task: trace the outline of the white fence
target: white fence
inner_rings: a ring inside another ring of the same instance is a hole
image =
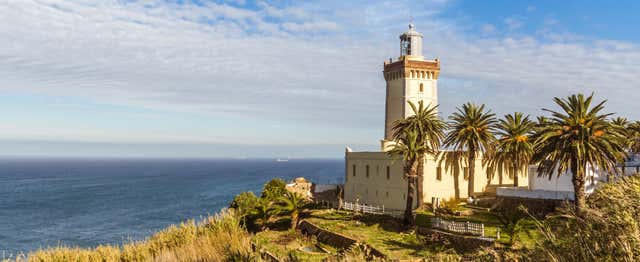
[[[373,206],[347,202],[343,202],[342,207],[342,209],[348,210],[365,213],[376,214],[385,214],[385,211],[384,206],[380,207],[381,206]]]
[[[484,237],[484,224],[469,222],[462,222],[450,221],[439,218],[431,218],[431,223],[433,228],[435,228],[457,233],[466,234],[478,235]]]
[[[384,206],[376,206],[349,202],[343,201],[341,206],[339,202],[320,201],[316,201],[316,204],[318,204],[328,208],[334,208],[348,210],[356,212],[360,212],[365,213],[383,215],[390,215],[396,217],[403,217],[403,211],[386,209]]]

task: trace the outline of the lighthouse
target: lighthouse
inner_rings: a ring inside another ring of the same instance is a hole
[[[382,141],[382,151],[386,151],[390,149],[394,143],[392,127],[394,122],[398,120],[403,119],[413,114],[409,102],[417,105],[421,100],[425,106],[436,106],[438,102],[437,81],[440,69],[440,64],[438,59],[432,60],[426,60],[422,54],[423,35],[415,30],[414,24],[409,24],[409,30],[399,35],[400,43],[400,55],[395,61],[392,59],[384,62],[383,76],[386,82],[385,121],[384,138]]]

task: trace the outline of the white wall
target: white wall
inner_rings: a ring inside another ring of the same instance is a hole
[[[533,165],[529,167],[529,188],[531,190],[551,191],[562,192],[574,192],[572,179],[572,175],[569,171],[560,176],[555,171],[550,180],[548,176],[540,177],[537,174],[537,166]],[[602,176],[597,172],[589,168],[587,170],[585,185],[585,192],[590,193],[600,184],[606,182],[606,177]]]
[[[573,191],[559,191],[537,190],[531,190],[524,188],[505,187],[497,188],[497,192],[496,192],[498,196],[507,197],[530,198],[535,199],[543,199],[566,200],[564,199],[573,200],[574,198]]]
[[[406,204],[407,182],[404,178],[403,168],[404,162],[398,159],[394,159],[384,152],[346,152],[345,159],[345,182],[344,197],[345,201],[378,206],[384,206],[388,209],[404,210]],[[445,171],[439,160],[427,156],[424,163],[423,176],[424,180],[423,187],[423,201],[428,204],[433,196],[442,199],[450,199],[455,197],[454,177],[453,170]],[[476,161],[474,193],[486,192],[487,186],[498,186],[500,179],[498,175],[494,176],[492,180],[488,181],[485,169],[481,166],[482,159],[480,156]],[[460,198],[467,198],[468,181],[464,179],[464,163],[458,175]],[[505,185],[513,184],[513,180],[504,175],[501,182]],[[437,169],[439,165],[442,171],[441,177],[437,177]],[[390,169],[390,175],[387,179],[386,172],[387,165]],[[520,181],[526,181],[525,175],[520,175]],[[366,166],[369,166],[369,176],[366,175]],[[355,176],[353,170],[354,165],[356,169]]]

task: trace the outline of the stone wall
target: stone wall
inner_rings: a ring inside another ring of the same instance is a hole
[[[473,250],[477,249],[481,247],[488,247],[493,246],[495,240],[488,238],[477,237],[471,236],[459,235],[425,227],[418,227],[417,230],[418,233],[427,237],[431,241],[439,242],[448,241],[457,249],[462,250]]]

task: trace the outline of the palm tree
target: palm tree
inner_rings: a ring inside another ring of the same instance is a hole
[[[628,125],[628,128],[629,136],[631,139],[630,152],[633,153],[640,153],[640,121],[636,121]]]
[[[461,108],[457,108],[458,111],[449,116],[450,121],[449,125],[450,129],[444,141],[444,145],[457,151],[466,151],[466,158],[469,172],[468,179],[468,196],[470,197],[474,194],[475,164],[475,160],[478,154],[487,150],[492,144],[495,139],[493,132],[494,126],[496,122],[494,114],[489,110],[485,111],[485,105],[478,106],[472,103],[463,104]]]
[[[616,117],[610,121],[611,125],[618,130],[622,136],[622,141],[625,151],[629,152],[633,146],[635,142],[635,140],[632,135],[633,135],[633,131],[630,127],[630,124],[627,118],[621,117]],[[626,172],[626,157],[619,160],[621,168],[621,173],[624,175]],[[609,177],[606,179],[609,180]]]
[[[617,127],[625,128],[628,126],[629,122],[627,119],[628,118],[621,117],[617,117],[611,120],[611,124]]]
[[[497,128],[497,133],[498,138],[494,146],[483,160],[487,165],[489,174],[499,171],[501,174],[504,169],[508,175],[513,177],[514,187],[519,187],[519,181],[518,171],[525,171],[529,164],[533,153],[533,143],[530,138],[535,127],[535,123],[529,120],[529,116],[525,116],[520,112],[516,112],[511,115],[505,115],[505,119],[500,119]]]
[[[265,229],[267,224],[271,218],[276,212],[275,208],[273,207],[272,202],[269,201],[264,199],[260,199],[257,204],[249,213],[252,216],[256,218],[256,222],[261,225],[261,230]]]
[[[552,177],[555,172],[559,176],[569,171],[572,175],[572,181],[574,188],[574,195],[576,210],[580,215],[584,209],[585,203],[585,193],[584,189],[586,172],[587,168],[597,169],[607,172],[617,172],[616,165],[619,159],[625,155],[624,149],[621,142],[622,134],[606,120],[611,114],[602,114],[606,100],[592,106],[593,94],[587,97],[582,94],[577,94],[563,99],[555,97],[554,101],[563,111],[544,110],[551,113],[551,117],[538,132],[534,146],[533,160],[538,164],[538,175]]]
[[[278,202],[279,210],[283,213],[291,215],[291,228],[296,229],[299,222],[299,218],[301,214],[308,205],[309,201],[300,194],[298,193],[287,191],[284,196],[280,197]]]
[[[392,128],[393,132],[393,137],[395,141],[402,139],[409,129],[416,132],[417,136],[417,142],[425,144],[425,153],[435,157],[437,155],[441,145],[441,141],[444,137],[444,130],[446,127],[446,123],[438,117],[437,106],[424,106],[423,101],[419,101],[417,107],[413,102],[409,101],[409,104],[414,114],[404,119],[399,120],[395,122]],[[422,204],[423,190],[423,170],[424,154],[421,154],[418,159],[418,168],[416,184],[417,203]]]
[[[406,204],[403,223],[407,226],[413,225],[413,215],[412,215],[415,184],[415,179],[417,176],[418,161],[421,155],[424,155],[427,150],[425,143],[418,140],[418,133],[414,130],[406,130],[404,135],[399,139],[392,149],[386,153],[394,157],[399,156],[404,163],[404,176],[407,180],[407,191]]]

